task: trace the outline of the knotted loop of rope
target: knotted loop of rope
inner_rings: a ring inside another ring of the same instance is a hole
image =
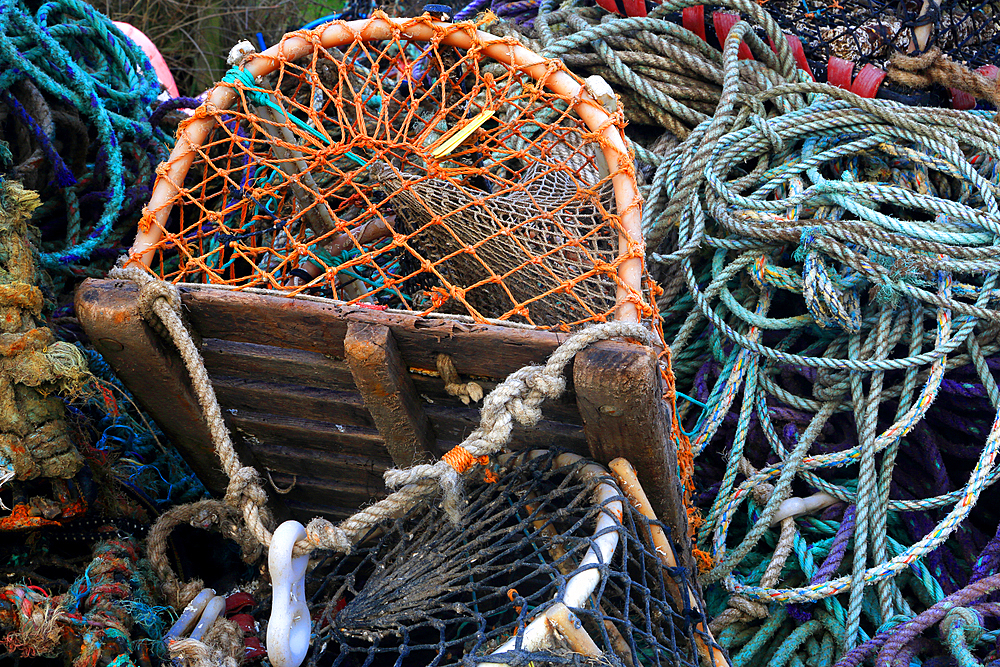
[[[975,645],[985,632],[982,618],[978,612],[971,608],[959,606],[950,609],[939,625],[939,630],[943,640],[948,641],[948,635],[953,629],[960,628],[963,632],[969,645]]]
[[[937,47],[921,55],[913,56],[893,55],[887,70],[888,77],[896,82],[912,88],[926,88],[935,84],[964,91],[978,99],[986,100],[1000,110],[1000,78],[993,80],[969,69],[963,65],[952,60]]]
[[[617,337],[634,338],[647,345],[653,341],[652,333],[638,324],[612,322],[592,326],[572,336],[559,346],[544,366],[528,366],[512,373],[485,398],[481,412],[481,424],[455,449],[465,450],[462,456],[446,456],[436,464],[421,464],[405,469],[389,469],[384,474],[386,487],[399,489],[387,498],[360,511],[337,526],[322,518],[313,519],[307,527],[307,540],[313,547],[349,552],[355,542],[380,521],[401,515],[425,498],[441,493],[442,506],[450,520],[459,522],[464,502],[463,473],[469,469],[468,459],[478,460],[496,453],[509,443],[514,422],[533,426],[541,417],[540,405],[546,400],[559,397],[566,388],[565,369],[570,360],[580,351],[596,341]]]
[[[739,93],[734,96],[735,105],[741,105],[733,130],[741,128],[745,122],[750,122],[768,141],[773,153],[778,154],[784,151],[785,147],[784,141],[773,127],[767,122],[767,112],[762,101],[757,96]]]

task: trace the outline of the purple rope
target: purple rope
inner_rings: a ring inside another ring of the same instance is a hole
[[[455,22],[467,20],[487,6],[492,0],[474,0],[467,5],[455,14],[453,19]]]
[[[856,505],[850,505],[844,512],[844,516],[832,542],[829,553],[815,573],[809,585],[825,583],[836,573],[842,562],[849,542],[853,536],[855,526],[856,510]]]
[[[973,566],[973,571],[969,583],[971,585],[996,572],[998,561],[1000,558],[1000,526],[998,526],[997,532],[991,540],[982,551]]]
[[[995,574],[969,585],[949,595],[911,620],[879,633],[873,638],[848,652],[836,663],[835,667],[859,667],[868,655],[879,649],[875,667],[891,667],[897,663],[897,658],[904,657],[904,648],[925,631],[942,620],[950,610],[956,607],[964,607],[987,595],[1000,587],[1000,574]]]
[[[184,97],[177,97],[165,101],[158,105],[149,118],[149,122],[151,126],[156,127],[166,114],[171,111],[183,108],[193,109],[198,107],[204,102],[198,98]]]
[[[0,91],[0,101],[12,108],[21,122],[29,129],[53,167],[55,184],[59,187],[71,187],[77,185],[77,180],[58,153],[47,135],[34,119],[18,101],[18,100],[6,91]]]

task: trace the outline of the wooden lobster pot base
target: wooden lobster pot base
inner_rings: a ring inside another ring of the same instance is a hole
[[[512,372],[524,366],[543,362],[569,334],[480,324],[362,308],[332,301],[296,299],[256,292],[238,292],[201,286],[180,286],[184,311],[242,460],[270,478],[276,513],[303,521],[319,515],[338,520],[386,494],[381,474],[389,467],[432,461],[465,438],[479,423],[479,406],[466,406],[446,392],[435,370],[438,353],[450,355],[464,382],[474,378],[487,393]],[[675,454],[655,352],[641,345],[602,341],[575,357],[567,393],[542,407],[545,420],[532,429],[515,428],[512,448],[562,447],[605,463],[620,455],[631,460],[658,513],[678,536],[686,533],[686,516],[680,497]],[[178,353],[143,321],[137,303],[138,288],[128,281],[86,280],[76,294],[76,312],[92,342],[213,493],[222,494],[227,481],[218,464],[205,423]],[[676,540],[684,553],[687,540]]]

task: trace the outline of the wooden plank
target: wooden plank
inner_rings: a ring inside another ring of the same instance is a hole
[[[353,391],[355,387],[353,375],[346,361],[315,352],[211,338],[203,339],[201,350],[207,368],[210,374],[275,382]],[[458,407],[464,406],[458,398],[447,394],[441,378],[420,373],[409,373],[409,378],[423,402]],[[582,425],[574,394],[568,390],[559,399],[546,402],[542,409],[550,421]],[[475,378],[487,394],[497,386],[497,382]]]
[[[351,480],[338,480],[280,473],[272,473],[271,478],[275,487],[282,489],[290,489],[285,497],[291,501],[298,503],[306,503],[322,506],[330,506],[353,507],[352,512],[374,500],[380,499],[388,495],[383,486]],[[274,488],[268,490],[274,496]]]
[[[335,388],[342,386],[354,387],[354,380],[350,369],[344,361],[315,352],[303,350],[228,341],[219,339],[202,339],[201,352],[207,369],[211,375],[251,378],[283,383]]]
[[[269,412],[291,415],[305,419],[335,424],[357,426],[374,429],[375,424],[359,393],[355,392],[339,391],[317,387],[271,383],[260,380],[215,376],[211,380],[224,414],[236,416],[243,410],[255,412],[265,405]]]
[[[360,481],[377,489],[384,489],[383,472],[393,465],[390,461],[382,461],[367,457],[348,455],[312,449],[292,447],[269,442],[266,446],[252,447],[255,457],[265,469],[274,473],[319,477],[336,480],[345,479]]]
[[[584,455],[589,455],[586,437],[581,427],[552,421],[541,420],[536,426],[529,429],[516,424],[512,432],[510,447],[517,450],[526,449],[560,447]],[[461,442],[480,424],[480,414],[478,409],[466,409],[435,405],[427,405],[425,409],[438,436],[438,447],[444,451]]]
[[[245,441],[254,449],[274,443],[282,443],[292,446],[346,455],[365,456],[390,464],[392,460],[385,454],[381,436],[375,429],[303,419],[294,416],[282,415],[247,410],[243,410],[234,415],[228,414],[225,419],[232,429],[240,433]]]
[[[182,299],[191,322],[203,337],[307,350],[335,357],[344,357],[343,345],[348,321],[377,324],[389,327],[405,362],[409,367],[434,369],[437,353],[450,354],[461,373],[501,379],[525,365],[543,361],[569,335],[565,333],[477,324],[368,309],[334,302],[305,300],[246,292],[237,292],[186,285],[182,290]]]
[[[164,342],[144,322],[138,308],[138,287],[129,281],[85,280],[77,291],[75,297],[76,313],[90,340],[132,392],[140,406],[156,421],[209,490],[216,494],[224,493],[228,480],[222,470],[211,445],[210,433],[190,384],[186,369],[175,349]],[[245,451],[239,451],[242,461],[249,466],[254,464]]]
[[[687,542],[687,515],[681,497],[674,442],[671,433],[656,356],[652,349],[627,343],[612,342],[599,346],[593,346],[578,353],[572,363],[577,400],[584,423],[584,429],[592,458],[606,465],[615,458],[624,457],[633,465],[656,513],[672,529],[675,541],[683,547]]]
[[[399,467],[408,467],[416,463],[433,461],[440,456],[435,443],[435,435],[389,329],[385,326],[351,321],[348,326],[344,345],[346,358],[356,384],[394,462]]]

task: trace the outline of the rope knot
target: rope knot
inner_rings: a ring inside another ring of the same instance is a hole
[[[939,629],[943,639],[947,641],[949,633],[954,629],[959,628],[963,631],[966,641],[971,645],[976,644],[984,633],[981,616],[974,610],[967,607],[955,607],[948,612],[940,624]]]
[[[306,528],[307,541],[315,547],[332,550],[347,554],[351,552],[353,548],[352,542],[344,530],[325,519],[317,517],[311,520]]]
[[[540,369],[539,372],[531,375],[525,379],[525,384],[530,388],[540,393],[544,398],[551,399],[556,398],[564,392],[566,387],[566,378],[562,375],[553,375],[546,373]]]

